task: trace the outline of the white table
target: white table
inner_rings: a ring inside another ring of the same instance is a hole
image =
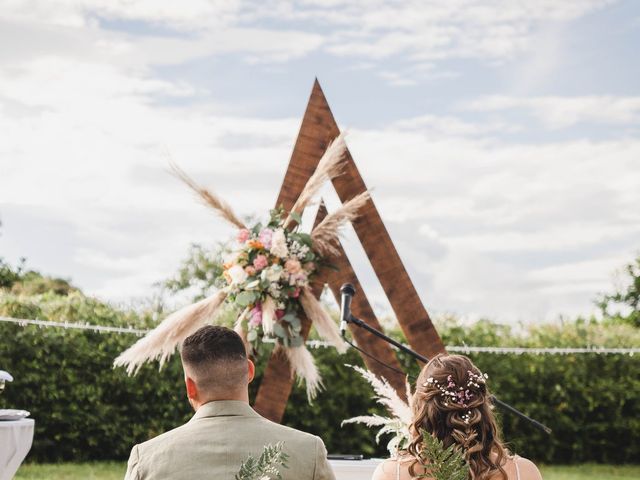
[[[24,419],[15,421],[0,421],[0,480],[11,480],[28,453],[32,445],[35,423],[33,419]]]
[[[369,459],[367,460],[329,460],[335,474],[336,480],[370,480],[378,464],[384,460],[376,459]]]

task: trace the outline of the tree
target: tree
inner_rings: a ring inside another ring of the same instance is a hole
[[[216,283],[223,271],[224,256],[228,253],[229,249],[223,244],[219,244],[216,248],[208,249],[198,244],[192,244],[186,258],[182,263],[178,271],[174,277],[162,283],[161,286],[173,294],[188,291],[193,292],[194,300],[199,300],[205,297],[212,287],[221,287]]]
[[[640,254],[635,260],[623,267],[624,279],[621,285],[612,294],[605,294],[601,296],[597,303],[602,312],[604,318],[617,322],[627,323],[640,328]]]

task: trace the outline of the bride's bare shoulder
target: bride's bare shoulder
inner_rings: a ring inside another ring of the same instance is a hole
[[[378,465],[373,475],[372,480],[395,480],[396,478],[397,460],[392,458],[385,460]]]
[[[542,480],[542,476],[537,466],[530,460],[526,458],[521,457],[517,457],[516,462],[517,460],[518,469],[520,473],[520,480]]]
[[[372,480],[398,480],[398,471],[400,474],[400,480],[410,480],[411,478],[408,472],[409,465],[414,461],[409,457],[402,457],[398,458],[391,458],[379,463],[372,477]]]

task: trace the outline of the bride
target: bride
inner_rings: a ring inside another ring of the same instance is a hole
[[[426,432],[434,435],[444,443],[445,447],[456,444],[460,447],[470,468],[470,480],[542,480],[541,475],[537,467],[529,460],[509,453],[502,443],[490,404],[485,375],[465,356],[442,354],[432,359],[422,370],[418,378],[413,399],[413,421],[410,429],[412,440],[407,450],[379,465],[373,476],[373,480],[408,480],[414,478],[425,478],[424,459],[422,455],[422,435]]]

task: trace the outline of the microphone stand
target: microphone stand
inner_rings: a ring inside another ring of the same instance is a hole
[[[349,310],[343,319],[347,323],[351,323],[367,331],[386,342],[396,347],[400,350],[408,354],[414,358],[424,363],[429,362],[428,358],[411,349],[369,325],[363,321],[353,316]],[[533,419],[491,394],[490,400],[499,407],[513,414],[531,424],[536,428],[550,435],[552,430],[545,425]],[[345,332],[343,331],[341,336],[345,337]]]

